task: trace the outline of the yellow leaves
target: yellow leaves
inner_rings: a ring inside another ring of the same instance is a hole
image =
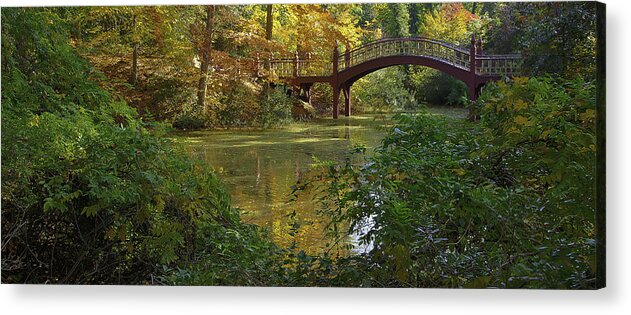
[[[514,104],[514,110],[516,111],[520,111],[520,110],[528,108],[528,103],[527,103],[521,99],[518,99]]]
[[[521,115],[517,115],[513,120],[514,120],[514,123],[520,126],[531,126],[532,124],[532,122],[527,118]]]
[[[529,78],[527,77],[514,77],[513,80],[515,85],[519,86],[524,85],[528,82]]]
[[[30,122],[29,122],[28,126],[31,127],[35,127],[39,126],[39,115],[34,115]]]
[[[583,154],[584,153],[591,153],[596,152],[596,145],[594,144],[590,144],[589,146],[580,148],[579,153]]]
[[[126,229],[122,226],[118,229],[117,235],[118,239],[122,242],[126,240],[127,233]]]
[[[543,131],[541,135],[540,134],[540,139],[548,139],[550,135],[555,131],[550,129],[549,129],[544,131]]]
[[[510,127],[507,131],[508,134],[512,134],[519,133],[519,131],[516,127],[512,126],[513,127]]]
[[[596,115],[596,111],[592,109],[587,109],[584,113],[580,114],[580,119],[583,123],[587,123],[592,121],[595,119]]]
[[[124,242],[127,238],[127,230],[125,226],[121,224],[121,226],[109,228],[106,232],[106,238],[110,240],[118,240],[122,242]]]
[[[461,176],[465,174],[466,173],[464,169],[460,168],[456,168],[458,169],[451,169],[456,175]]]
[[[409,276],[408,267],[410,265],[411,261],[410,253],[409,249],[405,246],[401,244],[398,244],[391,249],[391,253],[395,264],[395,276],[400,282],[404,282],[408,281]]]
[[[507,88],[507,84],[503,81],[497,81],[496,84],[500,90],[505,91]]]
[[[155,198],[156,202],[155,209],[156,212],[161,212],[164,210],[165,206],[165,202],[161,196],[159,195],[158,194]]]

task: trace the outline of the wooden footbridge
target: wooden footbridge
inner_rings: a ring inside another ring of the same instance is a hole
[[[519,75],[522,57],[518,54],[504,55],[483,55],[482,41],[472,36],[469,49],[458,47],[442,41],[419,37],[415,38],[389,38],[372,42],[340,54],[337,48],[334,49],[332,60],[317,60],[309,58],[301,58],[297,53],[295,58],[258,60],[257,75],[265,77],[275,77],[287,82],[302,97],[310,102],[312,84],[319,82],[329,83],[333,91],[333,117],[338,118],[340,93],[345,95],[344,115],[350,116],[351,112],[350,92],[352,84],[365,75],[386,67],[398,65],[418,65],[430,67],[446,73],[467,84],[469,100],[475,100],[479,94],[481,87],[488,81],[501,79],[502,77]]]

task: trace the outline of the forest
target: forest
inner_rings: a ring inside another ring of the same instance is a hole
[[[595,289],[602,286],[597,217],[597,156],[604,147],[597,141],[598,91],[604,88],[598,57],[603,45],[600,24],[604,18],[594,2],[455,2],[444,3],[253,4],[249,5],[1,8],[2,283],[382,287]],[[286,78],[273,74],[274,60],[309,60],[324,70],[339,53],[390,39],[431,39],[469,53],[472,37],[480,40],[484,55],[520,55],[520,75],[504,75],[483,85],[475,98],[465,82],[447,72],[416,64],[397,64],[366,74],[352,82],[352,92],[339,96],[353,105],[353,115],[335,120],[337,109],[331,105],[336,92],[329,83],[314,83],[306,100]]]

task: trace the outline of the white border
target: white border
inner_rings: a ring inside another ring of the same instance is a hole
[[[631,124],[630,61],[631,43],[628,33],[631,29],[629,14],[631,6],[625,0],[608,0],[607,5],[608,74],[607,89],[607,139],[608,279],[608,288],[597,291],[480,290],[414,289],[344,289],[322,288],[247,288],[225,287],[145,287],[123,286],[46,286],[0,285],[0,312],[4,314],[131,314],[187,314],[207,313],[230,314],[316,314],[341,313],[362,315],[367,314],[467,314],[630,314],[631,282],[629,267],[630,231],[626,226],[631,223],[631,203],[628,199],[631,157],[629,151]],[[342,1],[286,1],[278,0],[256,1],[211,1],[185,0],[181,2],[170,0],[141,0],[81,1],[47,0],[9,1],[1,0],[0,6],[106,5],[155,4],[261,3],[334,2]]]

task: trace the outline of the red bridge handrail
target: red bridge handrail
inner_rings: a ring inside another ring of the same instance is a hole
[[[363,63],[381,58],[404,56],[415,56],[433,59],[460,69],[471,69],[471,48],[463,48],[447,42],[424,37],[412,37],[410,38],[386,38],[374,41],[338,54],[337,63],[337,71],[341,72]],[[259,60],[258,65],[258,73],[264,76],[273,76],[281,78],[312,77],[325,77],[333,75],[334,67],[334,60],[301,58],[297,55],[293,58],[287,58]],[[516,75],[520,73],[522,56],[518,54],[500,55],[486,55],[481,53],[481,43],[479,41],[480,49],[475,55],[475,75],[488,76]]]

